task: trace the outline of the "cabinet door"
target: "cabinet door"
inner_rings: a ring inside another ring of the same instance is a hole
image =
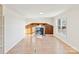
[[[53,26],[47,25],[45,27],[45,34],[53,34]]]

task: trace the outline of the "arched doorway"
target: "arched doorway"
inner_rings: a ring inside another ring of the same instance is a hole
[[[25,25],[25,34],[31,34],[32,36],[33,33],[43,35],[48,34],[52,34],[53,36],[53,26],[49,24],[45,23],[31,23],[27,25]]]

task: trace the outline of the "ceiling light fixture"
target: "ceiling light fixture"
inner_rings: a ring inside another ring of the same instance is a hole
[[[40,14],[45,14],[42,12],[40,12]]]

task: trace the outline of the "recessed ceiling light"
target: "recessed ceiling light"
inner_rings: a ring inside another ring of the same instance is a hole
[[[45,14],[42,12],[40,12],[40,14]]]

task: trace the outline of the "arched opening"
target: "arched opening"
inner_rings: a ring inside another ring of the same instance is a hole
[[[38,34],[42,35],[51,34],[53,35],[53,26],[49,24],[45,23],[31,23],[27,25],[25,25],[25,34],[27,35],[28,34],[32,34],[30,35],[34,34],[37,34],[38,36]]]

